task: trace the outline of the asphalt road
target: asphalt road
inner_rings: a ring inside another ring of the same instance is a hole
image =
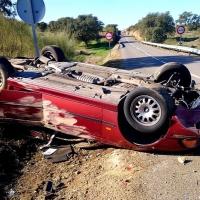
[[[128,36],[122,35],[120,42],[120,47],[121,55],[124,61],[124,68],[128,70],[136,70],[149,75],[153,74],[157,68],[158,67],[168,62],[178,62],[184,64],[189,70],[191,74],[193,80],[195,80],[196,84],[200,84],[200,56],[192,55],[188,55],[190,54],[180,52],[172,51],[143,44],[134,40],[133,36]]]
[[[138,166],[142,166],[142,162],[147,164],[143,167],[141,171],[135,174],[134,179],[135,186],[134,191],[135,196],[129,199],[144,200],[195,200],[200,199],[200,147],[189,152],[183,152],[177,153],[173,152],[165,154],[159,153],[152,154],[154,153],[137,152],[133,161],[137,160]],[[124,61],[124,67],[128,70],[136,70],[149,75],[153,74],[156,68],[167,62],[179,62],[185,65],[191,73],[192,77],[196,82],[198,84],[200,84],[200,56],[189,56],[188,54],[178,53],[174,51],[165,50],[150,46],[145,45],[137,42],[131,36],[123,36],[120,41],[120,48],[122,57]],[[183,164],[180,163],[179,158],[184,158],[186,162]]]

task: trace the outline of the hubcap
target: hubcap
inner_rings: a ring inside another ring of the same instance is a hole
[[[155,124],[160,120],[161,116],[161,110],[160,106],[157,101],[153,98],[149,96],[145,95],[142,95],[134,99],[131,105],[130,110],[132,118],[134,118],[138,123],[143,125],[146,126],[151,126]]]

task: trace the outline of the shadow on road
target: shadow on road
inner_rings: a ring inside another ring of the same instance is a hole
[[[121,44],[132,43],[137,43],[137,41],[120,41]]]
[[[126,59],[110,60],[104,64],[104,66],[122,69],[131,70],[138,69],[155,67],[159,67],[164,64],[164,63],[160,61],[169,62],[178,62],[184,64],[187,68],[187,64],[189,64],[198,61],[200,62],[200,56],[176,55],[174,56],[157,56],[156,58],[157,60],[154,59],[154,58],[147,56],[148,57],[132,58]]]
[[[120,48],[125,48],[125,46],[124,42],[120,42]]]
[[[105,63],[104,64],[103,66],[115,68],[122,69],[124,69],[123,60],[121,59],[119,60],[110,60]]]
[[[132,70],[137,69],[156,67],[159,67],[165,63],[162,62],[178,62],[184,64],[187,68],[187,64],[189,64],[198,61],[200,62],[200,57],[196,56],[180,55],[176,54],[178,55],[172,56],[157,56],[156,59],[149,56],[145,57],[135,58],[124,59],[116,60],[111,60],[104,64],[104,66],[118,68],[118,65],[120,69]]]

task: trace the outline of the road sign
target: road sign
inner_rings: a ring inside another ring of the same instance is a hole
[[[41,21],[43,18],[45,14],[45,5],[43,1],[44,0],[18,0],[17,3],[17,11],[20,18],[25,22],[29,24],[32,24],[32,19],[34,24],[35,24]],[[33,16],[33,20],[32,18]]]
[[[105,37],[106,39],[110,41],[111,40],[113,39],[113,35],[112,32],[106,32]]]
[[[45,5],[43,1],[44,0],[18,0],[17,3],[17,10],[18,14],[23,21],[29,24],[31,24],[32,28],[34,43],[35,46],[36,56],[39,57],[39,51],[37,41],[35,26],[36,23],[40,22],[43,18],[45,14]]]
[[[183,26],[178,26],[176,31],[177,31],[178,34],[183,34],[185,31],[185,27]]]

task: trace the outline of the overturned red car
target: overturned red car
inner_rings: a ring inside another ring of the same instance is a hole
[[[151,76],[144,75],[136,72],[70,61],[66,59],[63,52],[59,47],[53,45],[44,47],[41,51],[39,58],[32,59],[26,58],[16,58],[8,61],[5,57],[0,57],[0,123],[5,124],[14,124],[32,130],[36,129],[42,132],[47,132],[51,134],[55,131],[70,135],[84,138],[119,147],[143,151],[181,151],[194,148],[198,145],[200,136],[199,130],[200,128],[200,97],[199,92],[196,88],[189,71],[185,66],[179,63],[167,63],[158,68],[155,73]]]

